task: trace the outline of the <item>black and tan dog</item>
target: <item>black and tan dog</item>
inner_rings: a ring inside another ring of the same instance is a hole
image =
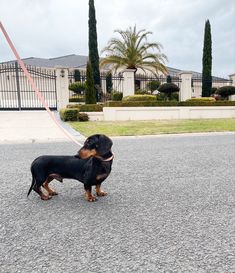
[[[92,195],[92,186],[96,185],[96,192],[97,196],[104,196],[108,194],[101,190],[101,183],[107,178],[110,173],[113,160],[113,155],[111,149],[113,143],[111,139],[104,135],[96,134],[88,137],[83,146],[78,152],[78,154],[74,156],[55,156],[47,155],[36,158],[31,164],[32,184],[29,190],[28,196],[32,190],[39,194],[42,200],[46,200],[50,199],[54,195],[58,193],[49,187],[49,183],[54,179],[62,182],[64,178],[76,179],[84,184],[85,194],[86,200],[91,202],[96,200],[95,196]],[[44,194],[41,187],[43,187],[48,193],[48,195]]]

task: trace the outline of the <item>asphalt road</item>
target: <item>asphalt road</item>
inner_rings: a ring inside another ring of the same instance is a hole
[[[70,143],[56,143],[5,145],[0,145],[0,183],[1,187],[0,210],[0,272],[11,273],[122,273],[230,273],[235,272],[235,218],[234,209],[235,183],[235,134],[231,135],[203,136],[172,136],[149,138],[114,139],[114,148],[115,158],[111,175],[104,184],[103,188],[110,194],[105,197],[99,198],[97,202],[91,203],[84,200],[83,184],[72,180],[65,180],[63,184],[52,182],[53,186],[59,191],[59,195],[48,201],[41,201],[34,192],[27,200],[26,194],[31,183],[30,164],[35,157],[44,154],[75,154],[77,147]]]

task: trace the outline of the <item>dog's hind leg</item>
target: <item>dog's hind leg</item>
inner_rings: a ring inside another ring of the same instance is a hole
[[[43,184],[43,188],[46,189],[47,193],[48,191],[49,196],[54,196],[59,194],[53,189],[49,187],[49,183],[55,178],[51,177],[48,177],[44,183]]]

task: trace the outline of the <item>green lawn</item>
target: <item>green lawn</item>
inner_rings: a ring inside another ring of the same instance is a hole
[[[71,126],[82,134],[86,136],[99,133],[108,135],[109,136],[125,136],[148,135],[166,134],[177,133],[182,133],[205,132],[214,132],[235,131],[235,119],[208,119],[206,120],[175,120],[153,121],[135,121],[113,122],[68,122]]]

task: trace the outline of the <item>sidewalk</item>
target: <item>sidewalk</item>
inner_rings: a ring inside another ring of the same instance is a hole
[[[62,131],[58,127],[52,120],[46,111],[0,111],[0,144],[7,143],[40,142],[50,142],[60,141],[58,142],[70,141]],[[84,141],[84,137],[74,130],[62,122],[61,123],[64,128],[65,128],[80,141],[82,142]],[[56,114],[56,115],[59,120],[58,114]]]

